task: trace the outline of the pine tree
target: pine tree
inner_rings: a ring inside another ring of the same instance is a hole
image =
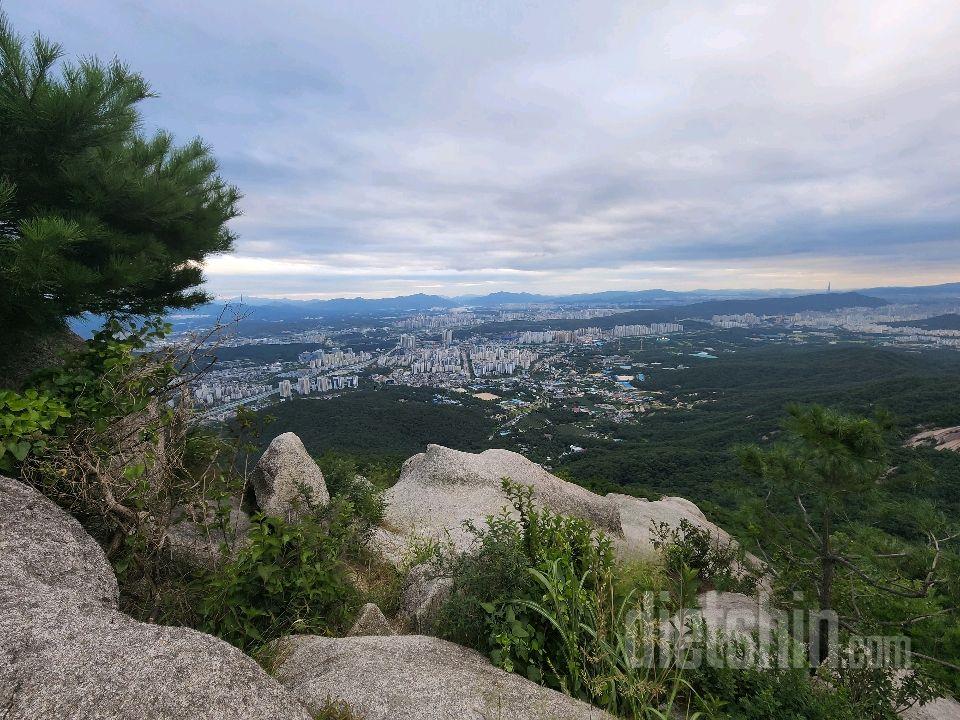
[[[61,47],[38,36],[29,44],[16,34],[0,12],[0,327],[34,333],[62,326],[65,319],[89,312],[100,314],[146,314],[195,305],[207,297],[198,287],[203,281],[201,263],[209,254],[230,251],[234,238],[226,223],[237,215],[238,190],[222,181],[209,147],[198,139],[179,147],[165,131],[146,138],[140,131],[139,103],[154,96],[144,79],[116,60],[106,64],[94,59],[66,63]]]

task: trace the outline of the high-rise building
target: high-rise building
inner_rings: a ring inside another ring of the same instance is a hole
[[[442,334],[442,340],[443,344],[448,345],[453,345],[453,329],[445,329]]]
[[[416,346],[416,336],[411,334],[401,334],[400,339],[400,347],[404,349],[414,349]]]
[[[303,376],[298,379],[297,385],[298,391],[301,395],[310,395],[311,385],[310,378],[307,376]]]
[[[280,398],[290,398],[292,395],[292,388],[291,384],[289,380],[282,380],[279,384]]]

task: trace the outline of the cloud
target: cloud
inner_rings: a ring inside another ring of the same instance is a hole
[[[146,106],[147,120],[184,138],[199,134],[214,145],[226,176],[245,192],[236,256],[211,259],[207,272],[211,290],[226,294],[311,296],[518,289],[546,291],[670,287],[842,287],[950,281],[960,258],[960,58],[953,43],[960,29],[960,6],[939,0],[858,3],[679,2],[666,4],[504,2],[230,2],[55,0],[6,7],[21,32],[42,31],[73,53],[120,57],[145,74],[162,97]]]

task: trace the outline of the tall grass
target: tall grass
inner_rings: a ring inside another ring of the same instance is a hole
[[[489,532],[498,538],[513,538],[526,557],[528,582],[517,584],[525,590],[518,596],[484,604],[491,657],[496,664],[629,720],[660,720],[679,717],[697,718],[700,713],[690,713],[687,704],[694,693],[682,673],[683,658],[673,658],[670,653],[640,658],[637,651],[657,643],[660,625],[645,613],[635,588],[621,594],[610,541],[582,519],[559,515],[533,506],[530,489],[505,480],[503,487],[516,512],[516,517],[506,514],[488,519]]]

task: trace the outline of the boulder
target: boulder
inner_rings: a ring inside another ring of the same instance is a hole
[[[174,514],[174,521],[168,529],[167,537],[171,558],[191,568],[214,569],[224,558],[224,550],[226,546],[228,555],[244,544],[251,528],[250,516],[240,506],[239,501],[233,500],[227,516],[228,524],[226,530],[221,523],[212,501],[199,508],[180,507]]]
[[[295,698],[247,656],[221,640],[192,630],[141,623],[117,611],[117,581],[101,549],[76,521],[30,487],[6,478],[0,478],[0,707],[8,720],[45,720],[55,718],[122,720],[172,720],[176,718],[243,719],[254,717],[306,720],[310,717]]]
[[[774,632],[777,628],[777,619],[767,610],[763,596],[753,597],[740,593],[709,591],[698,596],[698,608],[682,610],[663,622],[660,627],[661,637],[668,638],[672,644],[683,646],[700,645],[703,639],[710,641],[718,639],[748,642],[753,649],[774,647]]]
[[[50,590],[45,595],[0,593],[0,704],[9,720],[88,719],[132,720],[231,719],[268,718],[306,720],[310,717],[293,696],[241,651],[216,638],[193,630],[140,623],[117,611],[89,601],[76,604],[75,599]]]
[[[914,706],[902,712],[900,716],[906,720],[960,720],[960,702],[950,697],[944,697],[936,699],[921,706]]]
[[[12,593],[18,588],[57,588],[61,593],[73,595],[78,601],[85,600],[116,607],[118,598],[118,586],[113,570],[99,545],[86,532],[78,522],[34,489],[20,482],[0,476],[0,593]]]
[[[322,472],[306,450],[300,438],[292,432],[286,432],[274,438],[261,457],[251,476],[258,509],[267,514],[294,518],[302,513],[307,501],[316,505],[329,504],[330,498]]]
[[[374,636],[397,635],[396,631],[375,603],[366,603],[359,611],[357,618],[349,631],[347,636]]]
[[[420,564],[410,569],[406,577],[404,589],[401,596],[401,605],[400,618],[416,632],[422,632],[428,629],[433,619],[449,596],[452,586],[452,578],[438,576],[430,564]]]
[[[533,499],[539,505],[557,512],[583,518],[614,537],[621,534],[618,508],[610,501],[553,475],[539,465],[514,452],[494,448],[475,455],[436,445],[428,445],[426,452],[410,457],[403,465],[399,480],[386,494],[385,527],[396,537],[407,539],[428,538],[450,542],[457,551],[467,551],[474,537],[462,526],[465,521],[482,522],[486,516],[499,514],[508,503],[501,486],[502,478],[533,487]],[[384,548],[386,557],[398,554],[395,548]]]
[[[532,487],[534,503],[553,511],[585,519],[609,536],[621,557],[654,558],[658,554],[652,543],[652,528],[662,522],[675,529],[683,518],[708,531],[721,543],[736,543],[727,533],[708,520],[695,504],[683,498],[671,497],[650,501],[619,494],[601,496],[557,477],[517,453],[496,449],[474,454],[454,450],[437,445],[428,445],[426,452],[413,456],[404,463],[399,480],[385,495],[386,509],[383,526],[374,533],[372,544],[385,558],[400,565],[412,540],[434,540],[450,545],[457,552],[469,551],[473,536],[462,526],[466,520],[479,524],[488,516],[500,513],[509,504],[501,488],[502,477]]]
[[[605,496],[619,508],[623,539],[618,545],[620,550],[629,555],[654,557],[657,553],[652,542],[655,538],[653,530],[663,523],[672,529],[679,528],[682,520],[686,520],[696,526],[709,532],[721,544],[736,544],[730,535],[707,519],[700,509],[692,502],[682,497],[667,497],[653,501],[615,493]]]
[[[333,638],[314,636],[291,636],[284,639],[276,677],[311,710],[316,711],[329,699],[345,702],[365,720],[469,720],[485,718],[509,718],[513,720],[612,720],[611,716],[589,705],[497,668],[476,652],[437,638],[413,635],[406,636]]]

